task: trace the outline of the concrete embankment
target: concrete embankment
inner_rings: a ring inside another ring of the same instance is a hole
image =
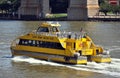
[[[71,20],[67,19],[67,15],[66,17],[52,18],[44,18],[36,19],[34,18],[35,19],[30,18],[26,18],[22,19],[24,18],[19,19],[18,16],[0,16],[0,20],[19,20],[32,21],[120,21],[120,15],[118,16],[92,16],[87,19],[89,20]]]

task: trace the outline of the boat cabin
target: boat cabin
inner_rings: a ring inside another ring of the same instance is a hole
[[[52,32],[59,32],[59,28],[57,28],[61,25],[58,23],[54,24],[50,23],[42,23],[38,29],[37,28],[37,32],[45,32],[45,33],[49,32],[47,33]]]

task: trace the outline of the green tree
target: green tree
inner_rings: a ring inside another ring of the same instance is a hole
[[[7,13],[17,12],[18,9],[20,5],[20,0],[1,0],[0,3],[0,9],[3,13],[3,11]]]
[[[118,5],[113,5],[115,6],[111,6],[111,11],[115,14],[117,15],[120,11],[120,6]]]
[[[99,5],[102,3],[104,3],[104,0],[98,0]]]
[[[20,0],[14,0],[12,3],[12,10],[13,12],[17,12],[19,7],[20,7]]]
[[[11,5],[7,3],[3,3],[1,4],[0,5],[0,9],[1,9],[3,13],[4,10],[7,14],[11,8]]]
[[[98,0],[99,5],[103,3],[109,2],[107,1],[109,0]]]
[[[101,3],[100,6],[100,12],[103,12],[106,16],[107,14],[107,13],[111,11],[111,5],[107,3]]]

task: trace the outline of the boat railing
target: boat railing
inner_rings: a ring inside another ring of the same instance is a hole
[[[68,38],[75,39],[79,39],[85,37],[86,33],[87,32],[33,32],[37,35],[39,35],[50,36],[62,38]]]

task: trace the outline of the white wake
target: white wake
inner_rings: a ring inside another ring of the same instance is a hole
[[[114,76],[116,77],[120,77],[120,66],[119,68],[120,64],[120,59],[112,58],[112,62],[110,64],[106,63],[102,63],[88,62],[87,65],[66,65],[52,62],[40,60],[28,57],[18,56],[11,59],[16,62],[27,62],[33,64],[40,64],[45,65],[60,66],[67,67],[72,69],[79,70],[89,71],[94,72],[101,73]]]

